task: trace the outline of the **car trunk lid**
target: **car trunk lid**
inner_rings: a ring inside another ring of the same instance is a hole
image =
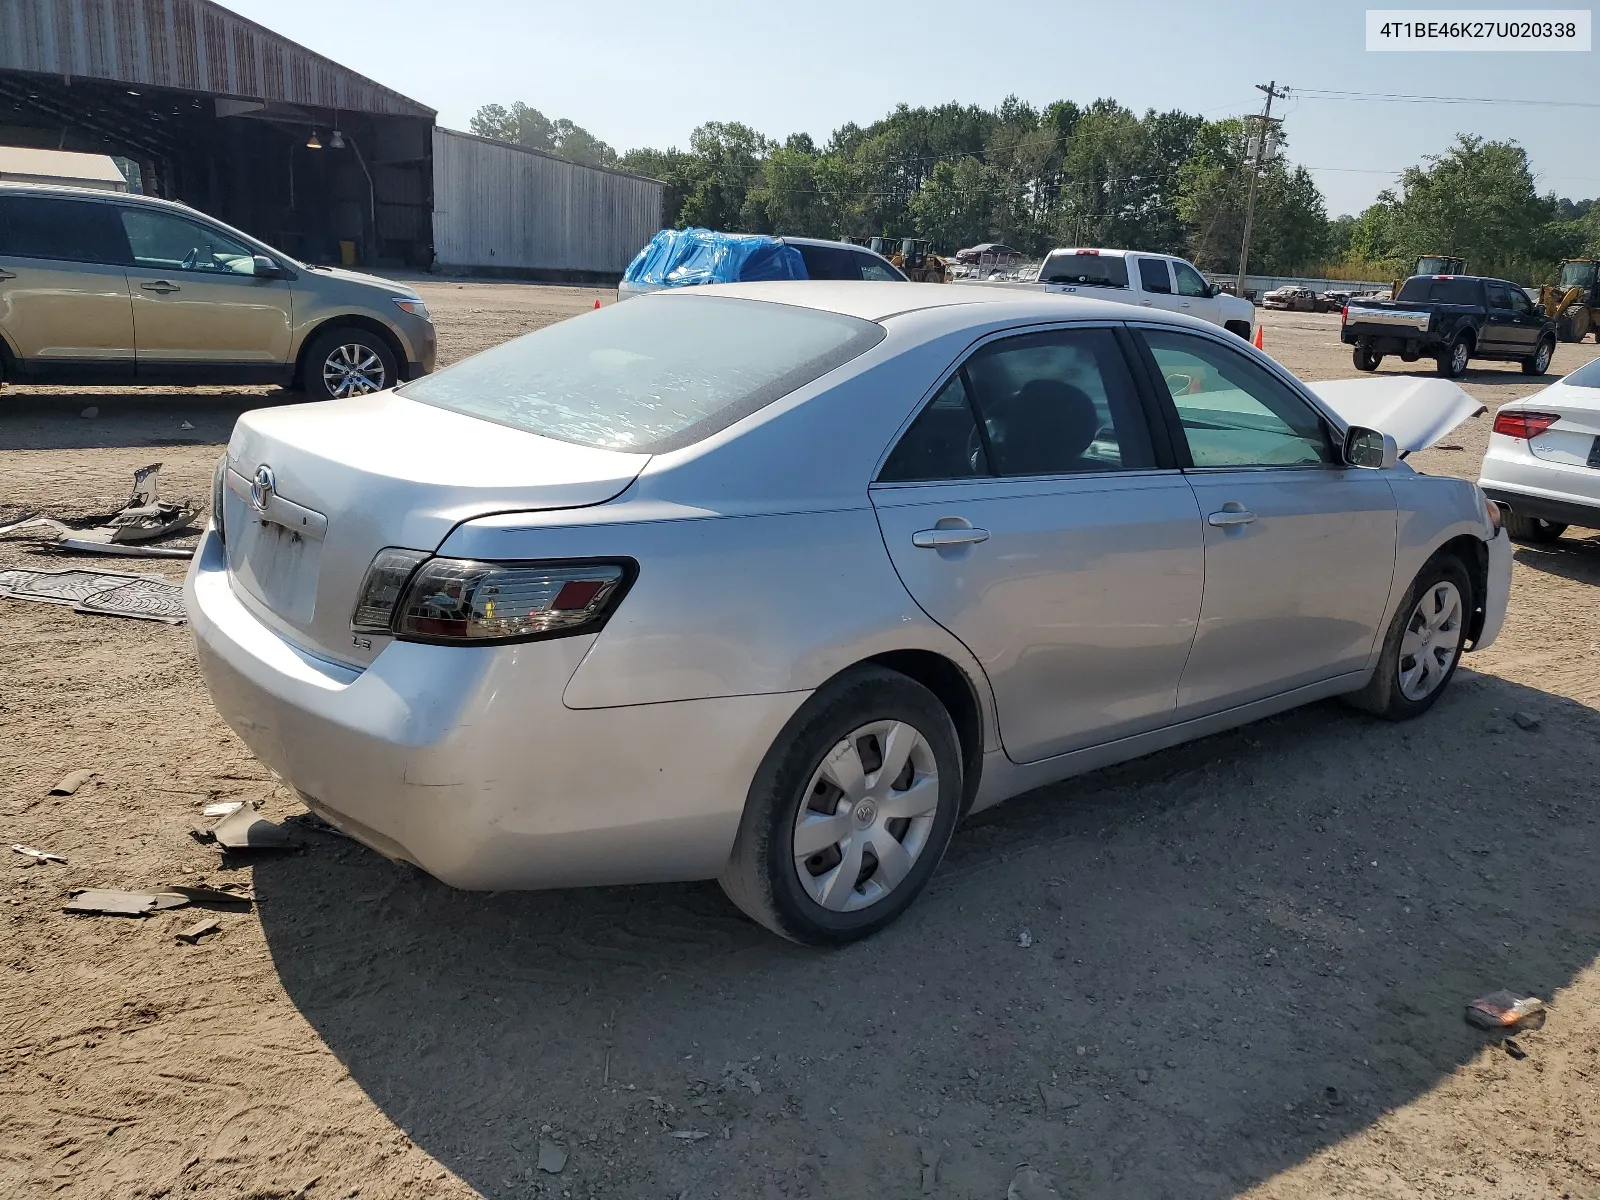
[[[285,638],[313,654],[364,667],[388,639],[354,635],[349,626],[362,580],[377,551],[389,546],[432,552],[460,521],[494,513],[584,507],[604,503],[628,488],[650,456],[575,445],[419,403],[390,392],[353,399],[259,410],[241,416],[230,441],[224,517],[231,584],[244,603]]]

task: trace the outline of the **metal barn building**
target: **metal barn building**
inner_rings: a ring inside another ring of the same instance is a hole
[[[137,163],[144,191],[186,202],[308,261],[426,269],[437,265],[539,277],[614,277],[658,228],[662,185],[618,172],[598,171],[435,128],[435,111],[206,0],[0,0],[0,145],[118,155]]]

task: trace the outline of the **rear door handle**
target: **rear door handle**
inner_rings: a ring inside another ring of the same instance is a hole
[[[936,549],[980,543],[990,538],[990,533],[987,529],[972,527],[955,527],[953,528],[938,528],[919,531],[913,534],[912,542],[915,547]]]
[[[154,282],[141,285],[142,289],[160,294],[168,294],[179,291],[180,287],[164,280],[159,280]]]
[[[1214,527],[1230,527],[1246,525],[1254,522],[1257,518],[1253,512],[1240,508],[1226,509],[1222,511],[1211,513],[1207,518],[1208,524]]]

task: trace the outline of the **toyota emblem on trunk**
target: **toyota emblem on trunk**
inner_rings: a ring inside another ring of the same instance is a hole
[[[259,512],[265,512],[275,491],[275,477],[271,467],[264,464],[258,467],[250,484],[249,495],[251,505]]]

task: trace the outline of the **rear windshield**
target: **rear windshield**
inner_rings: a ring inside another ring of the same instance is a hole
[[[1591,388],[1600,388],[1600,359],[1594,359],[1564,376],[1561,381],[1565,385]]]
[[[1480,281],[1476,279],[1456,278],[1433,278],[1422,276],[1416,276],[1406,280],[1396,298],[1398,301],[1424,303],[1430,302],[1468,305],[1482,303],[1482,294]]]
[[[1076,253],[1053,254],[1046,259],[1039,276],[1041,282],[1117,288],[1126,288],[1128,284],[1128,271],[1125,258],[1118,256],[1106,256]]]
[[[661,294],[632,299],[550,325],[403,386],[399,391],[410,399],[559,440],[618,451],[659,453],[695,443],[863,353],[886,335],[881,326],[852,317],[793,306],[718,297]]]

